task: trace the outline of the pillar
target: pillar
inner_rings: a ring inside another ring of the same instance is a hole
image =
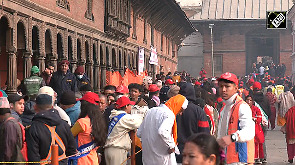
[[[74,73],[77,67],[77,61],[76,60],[72,60],[71,62],[70,60],[70,63],[72,67],[71,68],[71,72]]]
[[[86,69],[86,74],[90,80],[91,85],[93,86],[94,85],[93,82],[93,67],[92,62],[88,62],[88,64],[87,62],[85,67],[86,67],[85,71]]]
[[[106,86],[106,67],[107,66],[103,65],[101,67],[101,78],[100,76],[101,82],[101,89],[105,88],[103,87]]]
[[[7,90],[6,90],[8,94],[15,93],[17,92],[17,66],[16,55],[16,51],[9,51],[8,54],[8,69],[7,86]]]
[[[54,65],[54,71],[57,71],[58,67],[57,69],[58,65],[57,67],[57,58],[55,58],[54,56],[50,58],[50,62]]]
[[[30,76],[31,72],[32,63],[31,60],[32,56],[32,52],[24,52],[24,57],[23,55],[24,59],[24,77],[26,78]]]
[[[38,60],[39,67],[38,65],[38,67],[40,71],[41,72],[45,70],[45,56],[40,54],[41,55],[37,58]]]
[[[94,78],[93,82],[94,82],[93,86],[94,92],[99,93],[100,91],[100,73],[99,75],[100,71],[99,73],[100,68],[99,64],[94,64],[93,67],[94,67],[93,80]]]

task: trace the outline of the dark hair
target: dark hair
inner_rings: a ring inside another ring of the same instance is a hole
[[[216,142],[216,138],[208,133],[204,133],[204,132],[202,133],[194,134],[189,137],[186,142],[191,142],[198,146],[199,147],[199,151],[207,158],[209,158],[211,154],[214,154],[216,157],[216,165],[219,165],[220,163],[221,156],[220,155],[220,149],[221,149],[217,141]]]
[[[268,88],[267,91],[268,92],[272,92],[272,88]]]
[[[47,63],[46,66],[46,68],[53,67],[54,67],[54,64],[52,63]]]
[[[135,83],[132,83],[128,85],[129,92],[132,88],[137,89],[140,91],[138,92],[143,92],[144,90],[143,86],[139,84]]]
[[[116,91],[116,87],[112,85],[108,85],[104,87],[104,90],[111,90]]]
[[[247,95],[245,98],[246,101],[247,99],[247,98],[251,97],[253,99],[253,96],[251,95]],[[254,101],[255,100],[253,100],[253,101]]]
[[[99,146],[103,146],[105,143],[107,135],[107,130],[106,123],[104,117],[99,108],[99,106],[92,104],[86,101],[82,100],[81,103],[81,112],[79,118],[84,118],[87,116],[89,117],[91,122],[91,126],[92,130],[91,129],[91,134],[93,138],[95,143]]]
[[[11,113],[11,112],[9,108],[0,108],[0,115],[3,115],[7,113]]]
[[[116,102],[117,100],[118,99],[116,94],[114,93],[110,93],[112,94],[108,94],[106,97],[108,98],[110,96],[114,97]]]

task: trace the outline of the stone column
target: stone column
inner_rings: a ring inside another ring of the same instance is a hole
[[[86,69],[86,74],[90,80],[91,85],[93,86],[93,69],[92,62],[88,62],[88,64],[87,62],[85,67],[86,67],[85,71]]]
[[[8,75],[7,80],[7,90],[6,90],[8,94],[15,93],[17,92],[17,68],[16,53],[15,51],[12,51],[8,52],[8,72],[7,77]]]
[[[125,68],[121,67],[120,66],[119,71],[122,77],[124,76],[124,69]]]
[[[32,56],[32,52],[24,52],[24,57],[23,55],[24,59],[24,77],[26,78],[30,76],[31,72],[32,63],[31,60]]]
[[[77,61],[75,60],[71,60],[73,61],[70,61],[72,68],[71,67],[71,72],[74,73],[77,67]]]
[[[100,71],[99,73],[100,68],[99,64],[95,64],[93,65],[94,69],[93,78],[93,83],[94,81],[93,86],[94,92],[99,93],[100,91],[100,73],[99,75]]]
[[[55,57],[51,57],[53,58],[50,58],[50,62],[54,65],[54,71],[57,71],[58,67],[57,69],[58,65],[57,67],[57,59]]]
[[[38,63],[39,65],[38,67],[41,73],[42,72],[45,70],[45,57],[40,55],[37,59],[38,59]]]
[[[107,66],[103,65],[101,67],[101,75],[100,80],[101,78],[101,83],[100,86],[101,84],[101,89],[105,88],[103,87],[106,86],[106,67]]]

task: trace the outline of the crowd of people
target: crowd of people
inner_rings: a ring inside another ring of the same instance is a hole
[[[273,130],[277,125],[282,126],[281,130],[286,136],[288,156],[288,162],[292,163],[295,155],[295,102],[294,97],[295,91],[289,78],[280,75],[272,76],[265,71],[263,75],[252,73],[243,77],[238,77],[234,74],[227,72],[218,77],[207,78],[204,68],[199,72],[200,78],[194,78],[185,72],[165,73],[157,74],[155,80],[148,76],[144,77],[142,84],[132,83],[127,86],[123,85],[118,86],[106,85],[100,93],[94,93],[90,82],[82,66],[78,66],[73,74],[69,69],[69,63],[66,59],[58,64],[57,72],[54,72],[54,65],[48,64],[43,72],[39,75],[40,70],[34,65],[31,70],[31,76],[23,80],[18,89],[18,93],[7,95],[4,90],[0,90],[0,153],[1,151],[0,162],[20,162],[27,161],[39,163],[50,163],[52,144],[58,144],[59,164],[95,164],[118,165],[131,164],[128,158],[131,154],[131,132],[135,133],[134,142],[136,146],[136,164],[155,165],[175,165],[180,164],[187,165],[258,164],[267,163],[265,139],[268,130]]]

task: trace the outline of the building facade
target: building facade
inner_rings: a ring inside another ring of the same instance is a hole
[[[51,62],[56,66],[58,62],[63,59],[68,59],[71,63],[70,68],[73,72],[77,66],[81,65],[85,67],[86,73],[90,78],[96,92],[106,84],[106,70],[110,70],[119,71],[123,75],[126,68],[136,71],[138,63],[138,47],[145,47],[145,69],[152,74],[161,71],[175,71],[177,64],[177,49],[185,35],[188,35],[195,30],[181,9],[175,1],[167,1],[123,0],[79,0],[75,1],[63,0],[3,0],[0,16],[0,44],[1,48],[0,63],[1,87],[6,86],[9,94],[17,91],[17,81],[22,80],[30,75],[30,70],[33,65],[37,65],[43,72],[46,63]],[[159,63],[158,66],[148,64],[151,45],[157,49]]]
[[[292,61],[292,81],[294,86],[295,82],[295,9],[294,4],[288,13],[288,17],[292,23],[292,34],[291,32],[292,36],[292,57],[291,55]],[[295,3],[295,0],[293,0],[293,3]]]
[[[293,5],[292,0],[262,0],[252,1],[226,0],[222,1],[216,0],[202,0],[202,11],[190,17],[191,21],[201,35],[202,36],[203,54],[203,66],[208,73],[208,76],[212,76],[212,53],[211,30],[208,24],[214,24],[212,29],[213,45],[214,76],[220,76],[221,73],[228,72],[232,72],[240,76],[244,76],[250,73],[252,64],[257,62],[261,58],[259,57],[271,58],[276,65],[284,63],[287,66],[286,75],[291,75],[291,59],[292,49],[291,22],[287,21],[287,29],[267,29],[266,19],[267,21],[267,11],[288,11]],[[195,63],[199,64],[195,68],[200,68],[199,65],[200,62],[182,64],[182,65],[191,66]],[[195,72],[199,72],[201,70],[196,70]],[[195,54],[196,51],[190,52]]]

